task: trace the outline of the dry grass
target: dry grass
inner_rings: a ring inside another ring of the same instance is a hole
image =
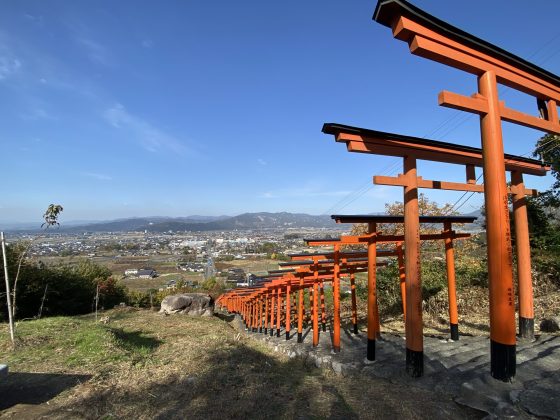
[[[109,312],[110,322],[106,325],[95,323],[91,317],[55,318],[21,323],[19,327],[20,342],[17,351],[11,352],[3,330],[0,350],[10,365],[12,375],[0,384],[0,417],[101,418],[353,418],[429,418],[440,417],[468,418],[476,414],[455,404],[446,396],[417,389],[412,394],[405,386],[378,379],[341,377],[307,366],[301,359],[290,359],[273,352],[262,343],[243,337],[226,322],[218,318],[167,317],[145,310],[122,309]]]
[[[461,334],[467,334],[477,336],[484,336],[489,335],[489,297],[487,288],[473,286],[458,291],[457,298],[459,321],[459,330]],[[443,290],[423,302],[423,311],[424,333],[430,335],[438,335],[447,336],[449,333],[448,290]],[[551,285],[542,285],[535,287],[534,304],[535,333],[540,333],[539,324],[545,318],[555,316],[560,312],[560,291]],[[382,330],[404,333],[405,329],[404,321],[401,314],[381,316],[381,324]],[[344,323],[350,326],[351,320],[351,304],[349,299],[344,299],[341,304],[341,316]],[[359,299],[357,303],[359,320],[361,326],[365,325],[367,317],[367,306],[365,301]]]

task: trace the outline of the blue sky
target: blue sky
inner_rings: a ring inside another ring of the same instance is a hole
[[[471,95],[476,89],[475,77],[409,54],[407,44],[393,39],[389,29],[370,20],[376,1],[190,1],[73,1],[40,1],[5,2],[0,19],[0,136],[3,181],[0,202],[0,223],[39,221],[49,203],[61,203],[65,208],[63,220],[94,219],[155,215],[182,216],[193,214],[219,215],[261,211],[364,213],[382,211],[385,202],[402,199],[399,187],[372,187],[371,175],[398,173],[398,158],[353,154],[321,132],[323,122],[334,122],[476,146],[480,146],[478,118],[437,106],[437,93],[444,89]],[[412,3],[460,28],[527,59],[555,73],[560,73],[560,2],[508,0],[456,2],[416,0]],[[508,153],[527,154],[542,133],[504,123],[505,148]],[[462,179],[462,167],[421,163],[418,172],[427,179]],[[507,105],[536,115],[534,100],[503,88]],[[462,193],[424,191],[432,200],[455,203]],[[526,181],[530,187],[547,188],[553,179],[532,177]],[[481,205],[482,195],[473,197],[460,211],[470,212]]]

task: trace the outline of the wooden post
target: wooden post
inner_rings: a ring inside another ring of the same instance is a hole
[[[5,283],[7,304],[9,323],[9,328],[12,345],[15,345],[14,326],[13,315],[13,311],[11,301],[10,288],[8,272],[7,254],[6,252],[4,232],[0,232],[0,239],[2,248],[4,268]]]
[[[529,339],[534,339],[534,321],[533,292],[531,270],[531,261],[526,197],[524,193],[523,173],[516,171],[511,171],[511,181],[512,185],[515,189],[512,199],[513,203],[513,212],[515,227],[515,235],[517,262],[518,284],[519,316],[519,334],[522,338]]]
[[[422,297],[420,249],[419,218],[416,159],[408,155],[404,160],[404,174],[407,184],[404,188],[404,228],[405,252],[406,298],[407,309],[406,314],[406,369],[408,374],[413,377],[419,377],[423,375],[423,333],[422,310]]]
[[[270,330],[270,336],[272,336],[274,335],[275,315],[275,297],[274,290],[272,290],[271,301],[271,311]]]
[[[340,352],[340,279],[339,274],[340,270],[339,261],[339,245],[334,245],[334,253],[333,276],[333,344],[333,348],[334,352]]]
[[[267,294],[265,294],[264,297],[265,302],[264,319],[264,326],[263,333],[266,334],[267,334],[268,321],[269,317],[269,300]]]
[[[253,332],[255,332],[259,331],[259,303],[258,298],[254,298],[252,303],[253,307]]]
[[[280,337],[281,323],[282,303],[281,288],[279,287],[277,291],[277,318],[276,333],[277,337]]]
[[[263,299],[261,295],[259,298],[259,315],[258,332],[261,333],[263,332]]]
[[[486,99],[488,112],[480,117],[483,159],[485,208],[486,212],[488,266],[489,276],[491,363],[491,374],[494,378],[508,382],[515,376],[516,364],[515,312],[513,290],[512,253],[508,200],[505,175],[504,153],[496,75],[493,71],[487,71],[478,77],[479,93]]]
[[[297,342],[302,344],[303,340],[303,310],[304,304],[303,299],[304,301],[303,279],[304,278],[300,277],[300,284],[298,296],[299,297],[298,302],[298,319]]]
[[[448,236],[445,239],[446,270],[447,274],[448,286],[449,317],[450,327],[450,335],[451,339],[456,341],[459,340],[458,321],[458,314],[456,292],[456,282],[454,258],[454,254],[453,241],[451,236],[452,234],[452,226],[451,222],[444,222],[444,232],[442,232]]]
[[[376,250],[377,244],[375,240],[376,228],[376,223],[368,223],[368,233],[373,236],[368,242],[368,288],[367,311],[367,360],[371,361],[375,361],[375,342],[377,334],[377,324],[378,324],[376,303],[377,299],[376,292],[376,273],[377,259]]]
[[[358,330],[357,309],[356,294],[355,275],[353,271],[351,271],[350,276],[351,294],[352,314],[352,318],[353,330],[354,334],[358,334]]]
[[[321,314],[322,328],[323,332],[326,332],[326,312],[325,305],[324,286],[324,282],[325,281],[321,280],[320,286],[320,290],[321,310]]]
[[[291,324],[291,286],[289,282],[288,283],[286,287],[286,315],[285,322],[286,340],[289,340],[290,336]]]
[[[406,279],[404,259],[402,245],[402,241],[397,244],[397,257],[398,261],[399,277],[401,293],[401,297],[403,312],[403,318],[406,323]]]
[[[319,335],[318,312],[318,298],[317,300],[318,292],[318,282],[314,280],[313,287],[313,306],[312,317],[313,339],[313,347],[317,347],[319,342]],[[318,276],[318,272],[315,272],[315,276]]]

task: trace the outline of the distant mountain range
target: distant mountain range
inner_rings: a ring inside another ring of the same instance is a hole
[[[256,230],[271,228],[344,228],[344,225],[336,225],[329,215],[319,215],[297,214],[285,212],[271,213],[261,212],[259,213],[246,213],[236,216],[201,216],[197,215],[185,217],[150,217],[130,218],[99,222],[85,222],[81,223],[71,222],[63,223],[60,227],[60,232],[71,233],[94,232],[141,232],[145,231],[158,233],[171,231],[176,232],[192,231],[190,232],[211,231]],[[479,210],[468,214],[479,217],[474,226],[464,228],[479,229],[483,221]],[[26,224],[25,226],[7,228],[6,230],[32,231],[37,230]]]
[[[185,217],[147,217],[120,219],[109,221],[84,223],[77,225],[71,222],[61,224],[59,231],[67,233],[96,232],[129,232],[140,231],[157,232],[208,231],[248,230],[270,228],[302,228],[306,227],[321,228],[337,227],[330,216],[317,216],[305,214],[295,214],[286,212],[272,213],[260,212],[262,213],[246,213],[236,216],[201,216],[197,215]],[[15,227],[9,230],[20,230],[31,231],[30,226],[26,224],[25,226]]]

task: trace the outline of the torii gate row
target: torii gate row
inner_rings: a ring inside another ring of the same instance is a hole
[[[292,291],[311,286],[313,282],[319,280],[323,281],[332,279],[332,270],[333,264],[323,263],[312,268],[303,267],[296,270],[277,270],[269,280],[265,280],[257,286],[248,287],[235,289],[219,297],[216,303],[221,306],[225,306],[229,311],[238,312],[243,309],[243,304],[249,300],[269,291],[269,289],[278,289],[279,292],[283,292],[282,286],[291,286]],[[342,268],[341,274],[346,275],[350,274],[351,276],[355,273],[365,271],[366,267],[366,261],[347,263]]]
[[[303,264],[308,265],[314,264],[318,261],[321,262],[325,261],[334,263],[334,253],[306,253],[304,254],[291,254],[290,257],[295,258],[295,260],[288,262],[279,263],[280,266],[299,266]],[[404,267],[404,261],[402,248],[402,244],[398,243],[395,250],[377,250],[377,257],[389,257],[398,256],[400,286],[401,292],[401,299],[403,303],[403,313],[406,318],[405,308]],[[358,326],[357,303],[355,279],[355,273],[350,273],[351,304],[351,318],[354,334],[358,334]],[[341,250],[339,258],[342,265],[346,262],[359,261],[367,263],[368,259],[368,253],[359,251],[343,252]],[[388,263],[381,262],[377,262],[376,267],[386,266]],[[320,288],[321,297],[323,295],[323,287],[321,283]],[[326,330],[324,319],[323,321],[323,331]],[[310,260],[306,258],[313,258]]]
[[[401,224],[405,222],[405,216],[379,215],[333,215],[332,218],[339,223],[368,223],[368,233],[364,235],[343,235],[338,239],[315,239],[303,240],[310,246],[333,246],[335,257],[341,245],[360,244],[368,244],[368,262],[376,261],[377,255],[377,243],[392,242],[401,243],[405,240],[405,257],[407,252],[406,245],[406,230],[404,235],[385,235],[377,232],[377,224]],[[368,267],[367,336],[367,360],[375,361],[375,344],[376,338],[380,332],[380,323],[378,311],[376,284],[376,268],[372,265]],[[444,224],[444,230],[440,233],[419,235],[419,240],[443,240],[452,244],[453,239],[464,239],[470,237],[470,233],[458,233],[452,230],[452,223],[471,223],[477,218],[466,216],[416,216],[417,223]],[[449,297],[450,327],[453,340],[458,338],[458,322],[455,285],[454,264],[447,263]],[[403,301],[405,309],[405,324],[410,325],[409,314],[417,310],[421,313],[421,288],[417,290],[409,288],[406,257],[405,259],[405,273],[404,277],[406,288]],[[340,342],[340,310],[336,277],[333,281],[334,308],[333,340],[335,344]],[[410,300],[414,301],[416,296],[420,296],[419,308],[410,308]],[[413,326],[422,332],[422,324]],[[453,259],[452,253],[449,259]]]
[[[394,177],[373,176],[373,182],[377,184],[402,186],[404,191],[405,214],[404,218],[405,232],[405,265],[407,289],[407,311],[406,326],[407,348],[407,370],[414,376],[421,376],[423,371],[423,345],[421,303],[420,252],[420,240],[425,239],[422,235],[418,236],[421,221],[418,217],[418,188],[427,188],[464,191],[485,192],[485,185],[476,184],[475,173],[475,166],[483,166],[483,153],[481,149],[383,132],[335,124],[325,124],[322,132],[335,135],[336,141],[346,143],[348,151],[354,152],[398,156],[403,158],[405,174]],[[538,194],[535,190],[524,188],[522,174],[544,176],[549,167],[536,160],[506,154],[506,168],[512,172],[513,185],[506,191],[513,195],[515,218],[519,277],[520,331],[523,336],[533,336],[533,305],[527,218],[525,196]],[[466,183],[425,180],[416,175],[416,158],[420,159],[465,165]],[[358,223],[357,219],[346,218],[346,223]],[[511,299],[513,303],[513,292],[510,288]]]
[[[404,262],[403,250],[401,242],[397,242],[394,250],[381,249],[377,249],[376,253],[377,257],[390,257],[397,256],[398,267],[403,314],[406,318],[405,291]],[[288,254],[292,261],[279,263],[280,266],[288,266],[297,265],[302,263],[311,264],[315,261],[326,259],[334,262],[335,252],[321,252],[317,253],[310,253]],[[350,276],[352,321],[354,334],[358,334],[357,309],[356,294],[355,277],[352,275]],[[339,259],[343,264],[345,260],[351,261],[356,258],[368,258],[368,251],[339,251]],[[378,263],[377,266],[382,265]]]
[[[313,279],[328,280],[332,279],[332,264],[323,264],[314,270],[306,268],[302,268],[295,270],[274,270],[277,272],[263,277],[269,277],[258,284],[260,285],[233,289],[221,295],[216,302],[219,306],[225,307],[232,312],[240,312],[247,300],[255,297],[271,288],[275,288],[287,284],[297,289],[301,286],[306,286],[311,283]],[[342,269],[341,274],[345,275],[365,270],[366,262],[353,262],[345,265]],[[303,284],[300,280],[304,280]]]
[[[291,292],[299,291],[299,296],[297,309],[298,317],[297,330],[298,342],[302,342],[303,332],[303,320],[305,316],[304,311],[303,290],[307,288],[313,289],[312,298],[310,293],[311,308],[313,328],[313,345],[317,347],[319,338],[318,291],[318,285],[321,284],[321,306],[323,330],[326,331],[326,320],[324,300],[323,285],[324,281],[331,281],[333,278],[333,271],[317,270],[312,273],[305,269],[297,275],[296,279],[288,277],[281,280],[274,280],[279,283],[269,285],[271,297],[271,335],[274,335],[272,330],[274,323],[274,299],[276,295],[277,321],[277,336],[280,336],[280,324],[282,301],[283,296],[286,300],[285,321],[286,339],[290,339],[291,318],[291,307],[290,300]],[[340,276],[350,274],[350,278],[353,279],[355,273],[365,272],[367,269],[367,261],[360,264],[354,264],[346,269],[341,270]],[[259,294],[259,298],[266,297],[266,292]],[[265,303],[265,314],[267,313],[266,302]],[[379,263],[379,265],[387,265],[384,263]]]
[[[509,219],[508,196],[505,174],[508,165],[504,153],[501,124],[503,120],[555,134],[560,134],[560,124],[557,105],[560,101],[560,78],[553,74],[525,60],[434,17],[404,0],[378,0],[373,19],[391,29],[394,37],[408,43],[411,53],[464,71],[477,76],[478,92],[469,97],[445,91],[441,92],[438,99],[441,105],[477,114],[480,116],[487,230],[490,309],[491,373],[494,378],[505,381],[511,380],[516,374],[516,346],[511,237]],[[512,182],[518,191],[514,191],[514,208],[518,248],[524,248],[523,257],[518,264],[524,274],[530,259],[525,215],[523,183],[521,174],[529,172],[519,171],[512,175]],[[405,214],[410,222],[418,217],[417,195],[418,181],[416,174],[417,151],[404,157],[405,197]],[[536,98],[540,118],[509,108],[499,99],[498,82]],[[418,232],[412,222],[405,229],[407,238],[406,255],[407,284],[418,289],[420,281],[419,272],[419,249]],[[423,372],[423,349],[422,336],[415,332],[414,337],[407,335],[407,371],[413,376],[421,376]],[[521,302],[526,300],[530,287],[522,274],[519,278]],[[521,313],[522,330],[533,325],[532,313]],[[415,316],[410,318],[408,327],[422,319]],[[419,299],[415,299],[410,305],[417,305]]]
[[[302,342],[303,322],[303,289],[313,287],[312,311],[313,333],[313,345],[317,347],[319,338],[318,317],[318,300],[317,287],[319,283],[332,280],[335,267],[330,261],[323,261],[308,267],[301,267],[290,270],[272,270],[272,275],[279,273],[285,276],[264,281],[261,286],[233,290],[221,296],[217,301],[218,306],[225,306],[231,312],[237,312],[241,314],[248,329],[263,332],[263,323],[265,335],[270,324],[270,335],[273,335],[275,308],[276,299],[276,323],[277,335],[280,335],[282,312],[282,298],[285,297],[286,307],[284,320],[285,318],[286,339],[289,339],[291,320],[290,321],[291,309],[290,298],[291,292],[299,290],[298,321],[298,342]],[[339,276],[350,274],[351,282],[355,273],[367,271],[368,263],[365,258],[360,261],[346,262],[339,269]],[[326,330],[325,321],[324,296],[321,292],[321,305],[323,325],[323,329]],[[378,263],[380,267],[387,263]]]

